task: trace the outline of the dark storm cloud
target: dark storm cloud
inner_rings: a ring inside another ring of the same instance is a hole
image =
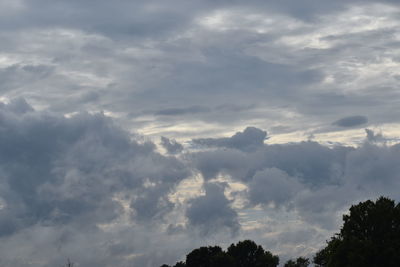
[[[239,230],[238,216],[235,210],[231,208],[231,204],[224,194],[224,185],[213,183],[207,183],[204,185],[205,195],[196,198],[189,201],[189,206],[186,211],[186,215],[189,221],[189,227],[195,227],[199,229],[201,234],[204,235],[212,234],[225,228],[234,234]]]
[[[332,123],[333,125],[343,127],[352,127],[362,125],[367,123],[368,121],[367,117],[363,116],[348,116],[350,117],[345,117],[338,120]]]

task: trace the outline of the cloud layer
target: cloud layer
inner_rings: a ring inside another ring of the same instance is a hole
[[[396,0],[281,1],[164,1],[0,0],[0,179],[0,266],[61,266],[69,257],[80,266],[153,266],[175,262],[194,247],[219,244],[225,246],[241,239],[253,239],[282,258],[312,255],[337,228],[342,214],[355,202],[383,195],[399,200],[399,113],[400,34],[400,10]]]
[[[0,106],[0,148],[1,153],[0,212],[1,265],[30,266],[34,263],[43,266],[55,266],[70,257],[83,266],[123,266],[130,264],[136,266],[153,266],[165,262],[178,260],[187,251],[199,245],[217,243],[228,244],[234,240],[251,237],[284,257],[295,256],[293,252],[308,255],[314,252],[312,248],[337,229],[340,222],[340,216],[351,204],[364,199],[385,195],[398,200],[400,146],[396,145],[377,145],[368,138],[363,145],[357,148],[338,146],[330,148],[315,142],[306,142],[276,145],[263,144],[267,132],[250,126],[230,137],[208,139],[207,149],[171,150],[177,156],[166,156],[157,151],[156,144],[133,137],[103,114],[82,113],[67,117],[35,110],[21,98]],[[163,144],[167,151],[171,141],[164,139]]]
[[[161,1],[120,1],[112,4],[106,1],[97,1],[95,5],[90,1],[3,1],[2,5],[1,28],[0,34],[2,39],[0,73],[2,98],[24,97],[37,109],[47,108],[64,114],[82,111],[106,111],[131,129],[156,137],[163,136],[187,141],[192,138],[210,138],[212,133],[229,134],[251,125],[272,131],[275,142],[300,141],[313,132],[316,140],[333,141],[330,132],[349,131],[348,127],[319,131],[338,119],[359,113],[358,125],[368,117],[369,128],[383,128],[393,137],[398,128],[397,114],[392,113],[398,105],[398,42],[399,10],[394,1],[338,1],[334,3],[307,1],[246,1],[226,1],[194,3],[177,0],[167,4]],[[351,138],[335,137],[336,141],[353,143],[352,137],[363,135],[360,131],[345,134]]]

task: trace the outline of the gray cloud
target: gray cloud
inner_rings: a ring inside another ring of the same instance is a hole
[[[332,123],[334,125],[342,127],[352,127],[362,125],[367,123],[368,121],[367,117],[363,116],[348,116],[350,117],[345,117],[338,120]]]
[[[256,220],[265,227],[269,225],[262,218],[271,214],[289,214],[308,227],[304,235],[300,232],[291,237],[265,240],[278,246],[287,246],[304,240],[311,235],[320,240],[324,234],[336,229],[340,222],[340,214],[354,202],[383,194],[398,199],[399,145],[381,146],[368,142],[357,148],[338,146],[330,148],[315,142],[267,145],[262,142],[266,136],[266,131],[249,127],[229,138],[211,138],[212,147],[201,152],[187,151],[183,160],[157,153],[154,144],[149,142],[141,143],[136,141],[109,118],[101,114],[93,115],[83,113],[68,118],[45,112],[34,111],[23,99],[19,99],[0,105],[1,126],[0,181],[0,238],[3,244],[23,244],[31,242],[43,242],[43,255],[25,247],[27,257],[48,262],[42,266],[51,266],[68,257],[73,257],[80,265],[95,266],[99,264],[122,266],[130,264],[152,265],[179,259],[188,248],[203,244],[201,240],[211,241],[216,235],[229,244],[233,236],[244,237],[243,224]],[[174,191],[196,171],[203,175],[205,194],[192,199],[191,194],[184,200],[176,200],[171,196],[192,189],[183,187],[181,192]],[[24,266],[8,248],[2,246],[2,263]],[[256,219],[246,214],[259,204],[263,209],[261,218]],[[224,193],[235,189],[234,183],[242,183],[247,189],[230,194],[231,200]],[[224,184],[209,180],[218,178],[220,174],[228,179]],[[94,257],[81,254],[86,249],[92,249]],[[275,231],[282,232],[286,226],[277,224]],[[242,198],[244,207],[236,206],[235,201]],[[148,251],[160,250],[159,254],[151,256]],[[174,144],[169,139],[165,139],[167,147]],[[246,230],[246,234],[255,234],[257,230]],[[243,149],[253,145],[258,149]],[[39,239],[47,232],[46,239]]]
[[[267,138],[267,132],[254,127],[248,127],[242,132],[238,132],[231,137],[227,138],[215,138],[195,139],[191,141],[195,144],[211,147],[221,147],[234,148],[245,151],[254,150],[259,147],[263,146],[264,142]]]
[[[175,154],[179,153],[183,150],[183,146],[175,140],[171,140],[165,137],[161,137],[161,145],[166,149],[169,154]]]
[[[17,64],[2,68],[0,66],[0,79],[3,81],[0,87],[0,91],[4,93],[8,91],[14,90],[22,86],[42,80],[51,75],[54,70],[51,66],[41,65],[22,65]]]
[[[187,114],[192,114],[208,112],[209,110],[209,109],[204,107],[198,106],[191,106],[193,107],[181,108],[172,108],[160,110],[154,113],[157,115],[172,116],[184,115]]]
[[[238,180],[247,181],[251,179],[257,171],[261,171],[265,168],[277,168],[282,170],[290,176],[294,176],[311,186],[316,186],[333,183],[333,184],[341,182],[337,178],[341,176],[345,165],[346,156],[353,148],[338,146],[329,148],[318,143],[309,141],[305,142],[277,145],[260,145],[257,150],[248,150],[242,151],[222,149],[196,153],[193,154],[193,160],[196,166],[203,175],[205,179],[210,179],[215,177],[221,173],[226,173]],[[213,143],[216,140],[220,141],[220,139],[212,139]],[[224,143],[227,139],[222,139]],[[258,131],[262,132],[259,128]]]
[[[218,174],[227,175],[233,179],[240,181],[248,186],[248,193],[247,197],[250,205],[263,204],[267,209],[270,204],[290,210],[295,210],[308,223],[316,225],[325,229],[333,229],[338,226],[341,212],[351,203],[367,197],[376,197],[382,194],[389,194],[396,199],[400,196],[392,189],[397,186],[398,160],[398,145],[382,147],[367,143],[358,148],[350,148],[337,145],[333,148],[329,148],[315,142],[303,142],[294,144],[272,145],[264,145],[264,147],[252,152],[237,152],[221,149],[195,154],[194,156],[197,167],[206,179],[216,178]]]
[[[249,198],[250,202],[254,205],[261,204],[272,204],[278,207],[286,204],[293,199],[298,192],[303,189],[301,185],[295,177],[289,177],[284,171],[274,168],[265,169],[256,173],[249,184]]]
[[[204,184],[205,194],[206,195],[190,200],[186,215],[189,221],[189,226],[198,228],[203,236],[204,235],[212,234],[218,231],[222,228],[225,228],[233,234],[236,234],[239,229],[238,217],[236,211],[230,207],[230,201],[224,196],[224,186],[219,184],[211,183]]]
[[[383,137],[382,133],[376,133],[373,130],[369,129],[365,129],[365,131],[367,135],[366,140],[373,143],[378,142],[383,142],[387,140]]]
[[[398,29],[400,25],[397,0],[273,1],[120,1],[2,0],[0,4],[0,101],[0,119],[0,266],[60,266],[68,256],[81,266],[158,266],[166,262],[176,262],[192,248],[215,243],[230,245],[233,231],[239,239],[254,238],[278,254],[289,257],[310,254],[339,226],[341,215],[353,203],[383,194],[399,200],[399,148],[397,142],[399,94],[398,88],[399,50]],[[359,128],[369,120],[379,132],[368,130],[365,141]],[[169,136],[160,141],[168,156],[158,153],[156,145],[146,140],[159,140],[160,136]],[[246,129],[229,137],[224,134],[232,129]],[[202,185],[206,194],[192,199]],[[303,142],[312,132],[314,142]],[[191,141],[183,154],[181,144]],[[222,179],[226,185],[215,184]]]
[[[118,127],[108,118],[103,115],[79,114],[70,118],[34,111],[24,100],[20,99],[0,107],[1,165],[0,194],[1,198],[0,219],[0,238],[14,239],[24,232],[28,232],[36,228],[44,230],[44,228],[67,228],[78,233],[85,231],[100,237],[106,235],[100,230],[99,225],[112,223],[119,220],[126,212],[122,202],[130,201],[131,214],[130,221],[133,222],[158,225],[164,216],[170,212],[175,205],[168,200],[167,196],[181,180],[186,178],[190,173],[187,167],[173,157],[165,157],[155,152],[153,143],[139,143],[130,139],[129,135]],[[95,266],[96,259],[87,259],[88,266]],[[64,240],[65,251],[71,251],[68,247],[70,241]],[[86,244],[76,243],[77,248]],[[48,242],[58,242],[56,239]]]
[[[192,3],[176,0],[172,6],[158,1],[119,1],[116,5],[101,0],[94,6],[86,1],[53,1],[38,0],[21,2],[12,5],[7,1],[2,4],[10,12],[2,16],[2,47],[5,59],[0,71],[4,73],[3,93],[8,97],[23,96],[35,106],[46,107],[56,112],[69,113],[86,110],[105,110],[115,113],[120,121],[135,128],[157,127],[161,135],[191,138],[182,126],[171,132],[170,124],[191,126],[199,122],[211,126],[217,123],[231,128],[244,127],[248,122],[258,127],[285,127],[294,131],[307,131],[335,120],[332,116],[344,117],[351,112],[368,115],[376,123],[395,122],[398,116],[388,114],[397,104],[398,92],[387,88],[395,88],[396,79],[384,65],[386,61],[396,58],[396,41],[393,33],[397,27],[396,7],[388,5],[391,1],[340,1],[331,4],[306,1],[299,4],[288,1],[250,2],[227,1]],[[359,68],[371,66],[370,62],[381,66],[372,84]],[[360,27],[378,19],[383,22],[369,30]],[[228,105],[237,105],[239,99],[243,106],[252,109],[218,108]],[[367,21],[351,20],[352,14],[357,18],[360,12],[365,15]],[[199,132],[196,138],[204,136],[210,131]],[[383,8],[368,8],[379,2]],[[358,63],[353,65],[348,58],[356,58]],[[212,108],[202,107],[198,103],[205,103]],[[157,116],[148,116],[149,109]],[[387,89],[377,91],[381,84]],[[239,17],[242,24],[235,23]],[[299,114],[296,120],[289,119]],[[352,28],[361,29],[355,33]],[[350,70],[344,67],[348,63]],[[375,108],[366,110],[366,106]]]

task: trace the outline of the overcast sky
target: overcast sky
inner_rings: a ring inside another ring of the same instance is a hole
[[[195,247],[218,244],[224,247],[239,240],[252,239],[285,260],[291,257],[312,256],[341,225],[341,216],[352,204],[382,195],[400,200],[400,108],[400,6],[398,1],[348,0],[326,1],[300,0],[239,1],[135,0],[0,0],[0,266],[61,266],[69,257],[77,266],[150,267],[175,263]]]

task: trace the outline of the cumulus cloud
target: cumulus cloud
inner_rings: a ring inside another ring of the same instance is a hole
[[[186,215],[189,223],[189,227],[197,227],[202,235],[212,234],[225,228],[233,234],[236,234],[239,229],[238,216],[236,211],[230,206],[231,204],[224,194],[224,186],[216,183],[207,183],[204,185],[205,195],[196,198],[189,201],[189,206],[186,211]]]
[[[267,168],[277,168],[313,187],[325,184],[338,183],[342,174],[345,163],[346,154],[354,148],[349,147],[337,146],[329,148],[316,142],[309,141],[305,142],[276,145],[268,145],[264,144],[256,150],[250,151],[244,151],[233,149],[227,149],[223,148],[209,151],[194,153],[192,155],[194,164],[200,171],[205,179],[211,179],[222,173],[227,174],[240,181],[249,181],[257,172]],[[211,139],[214,141],[220,139]],[[226,139],[222,139],[225,143]]]
[[[267,139],[267,132],[262,130],[255,127],[248,127],[242,132],[238,132],[232,136],[228,138],[213,138],[195,139],[191,141],[195,144],[211,147],[221,147],[234,148],[245,151],[254,150],[263,145],[265,140]]]
[[[335,229],[340,221],[340,215],[350,203],[363,199],[367,196],[373,198],[385,193],[397,199],[399,195],[391,189],[397,186],[398,161],[397,159],[398,145],[388,146],[378,146],[368,142],[357,148],[336,145],[330,148],[315,142],[308,141],[299,143],[271,145],[265,144],[256,151],[249,151],[231,150],[223,148],[200,152],[193,154],[193,161],[196,167],[206,180],[216,178],[220,175],[229,177],[234,180],[245,184],[248,188],[247,199],[250,205],[260,205],[267,209],[271,206],[291,210],[299,215],[305,222],[327,229]]]
[[[268,168],[270,169],[265,169],[256,173],[249,184],[249,199],[252,205],[263,204],[265,205],[272,204],[277,207],[279,207],[286,204],[295,198],[295,195],[302,189],[302,185],[296,180],[298,179],[288,176],[284,171],[274,168]]]
[[[163,217],[175,206],[168,200],[168,195],[180,181],[186,178],[191,173],[186,166],[173,157],[165,157],[155,152],[155,145],[151,143],[140,143],[131,139],[127,133],[119,128],[108,118],[101,114],[92,115],[83,113],[68,118],[35,111],[24,101],[20,99],[1,106],[0,111],[1,178],[0,183],[1,200],[0,219],[0,234],[2,238],[12,239],[20,234],[35,228],[68,228],[79,233],[83,231],[96,232],[102,237],[101,225],[107,225],[119,220],[128,212],[132,223],[160,224]],[[92,266],[97,259],[87,266]],[[49,242],[57,242],[50,239]]]
[[[265,144],[266,132],[251,126],[229,138],[209,138],[206,149],[189,151],[180,159],[159,154],[154,143],[137,141],[108,117],[101,114],[82,113],[67,117],[47,112],[35,111],[23,98],[0,104],[0,174],[0,238],[3,244],[13,244],[24,249],[26,257],[20,258],[2,245],[2,265],[25,266],[23,261],[31,259],[45,262],[41,266],[58,265],[62,257],[72,257],[84,266],[95,266],[102,262],[106,265],[122,266],[133,263],[148,266],[178,259],[190,248],[212,241],[216,235],[228,244],[232,239],[254,234],[262,229],[275,229],[274,237],[263,239],[265,243],[274,242],[276,250],[302,240],[308,245],[306,236],[317,236],[318,240],[339,226],[341,214],[354,202],[383,194],[398,199],[400,145],[375,145],[372,141],[355,148],[342,146],[327,147],[316,142],[305,142],[285,144]],[[279,233],[293,226],[291,220],[274,226],[270,223],[279,221],[279,217],[291,216],[307,227],[307,231],[296,231],[295,237],[285,238]],[[179,144],[164,137],[163,144],[171,156],[181,150]],[[27,241],[41,244],[42,254],[25,245]],[[92,250],[94,257],[81,254],[82,250]],[[260,218],[254,214],[256,205],[260,207]],[[161,251],[156,255],[148,254],[155,249]],[[204,180],[193,180],[199,174]],[[204,194],[199,194],[199,188],[204,188]],[[176,241],[181,245],[171,248]]]

